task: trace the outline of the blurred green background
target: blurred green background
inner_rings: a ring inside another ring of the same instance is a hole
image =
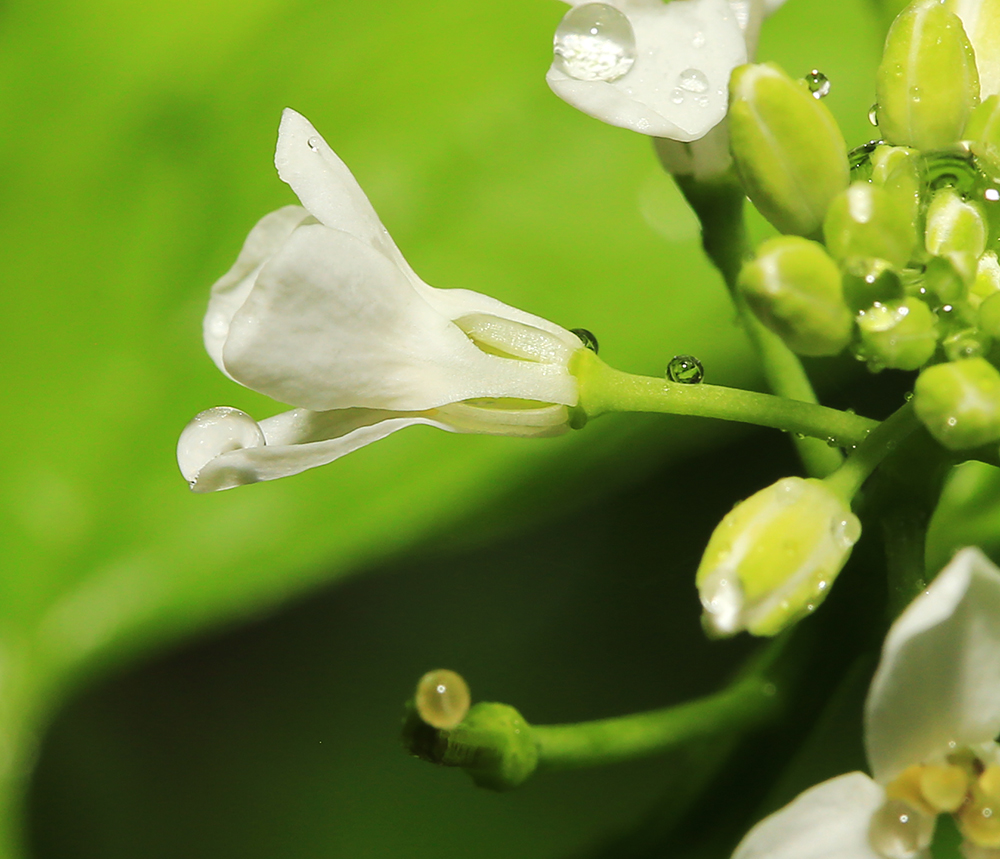
[[[150,0],[0,0],[0,98],[6,131],[0,138],[0,256],[4,312],[3,571],[0,587],[0,857],[532,857],[656,855],[683,810],[697,755],[538,778],[513,796],[476,791],[461,773],[435,769],[407,757],[397,741],[401,706],[421,672],[444,665],[465,673],[476,697],[509,701],[532,722],[568,722],[667,704],[718,688],[751,644],[708,644],[700,633],[692,575],[710,529],[734,501],[796,468],[785,438],[688,419],[613,417],[549,442],[458,436],[416,427],[311,474],[205,497],[189,494],[173,463],[177,433],[196,411],[226,403],[263,417],[281,408],[221,377],[201,348],[200,323],[210,283],[230,266],[246,233],[262,214],[294,200],[271,166],[277,123],[285,105],[304,112],[350,166],[413,267],[434,286],[474,288],[565,325],[593,329],[609,364],[658,375],[674,353],[698,354],[714,383],[757,387],[759,380],[718,278],[699,254],[698,226],[642,137],[589,120],[551,95],[545,83],[552,33],[565,8],[555,0],[362,4],[345,0]],[[852,145],[868,139],[867,112],[883,22],[862,0],[791,0],[766,27],[760,53],[798,75],[819,67],[834,81],[830,105]],[[846,363],[816,363],[830,402],[874,414],[893,405],[853,395]],[[991,477],[975,473],[956,502],[973,502]]]

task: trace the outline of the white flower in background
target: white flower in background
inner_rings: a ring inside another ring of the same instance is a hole
[[[579,337],[559,326],[472,291],[436,289],[424,283],[407,264],[349,170],[303,116],[286,109],[281,122],[275,160],[280,177],[291,186],[304,206],[289,206],[265,216],[250,233],[233,268],[214,285],[204,323],[204,340],[209,354],[223,373],[241,384],[299,408],[257,423],[245,413],[224,406],[201,413],[182,431],[177,457],[182,473],[195,491],[210,491],[285,476],[326,463],[408,425],[425,424],[452,431],[531,436],[552,435],[568,428],[568,408],[577,403],[577,381],[567,370],[571,355],[583,346]]]
[[[977,549],[963,549],[890,628],[865,706],[865,744],[873,779],[857,771],[814,786],[753,828],[734,852],[734,859],[907,859],[928,856],[937,814],[952,813],[965,839],[963,851],[968,859],[1000,856],[1000,746],[994,741],[1000,731],[1000,571]]]
[[[587,114],[605,122],[656,137],[688,142],[700,139],[726,116],[730,72],[753,56],[761,18],[778,8],[785,0],[613,0],[607,3],[566,0],[573,8],[565,15],[555,33],[553,62],[547,75],[549,85],[558,96]]]

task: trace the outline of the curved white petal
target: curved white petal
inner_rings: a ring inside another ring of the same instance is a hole
[[[865,713],[865,737],[869,761],[876,780],[884,785],[908,766],[937,758],[946,753],[952,743],[962,746],[990,741],[1000,733],[1000,572],[977,548],[962,549],[922,595],[918,596],[895,622],[887,635],[880,662],[869,691]]]
[[[550,365],[489,355],[477,348],[459,328],[420,297],[405,274],[388,258],[349,234],[316,224],[299,227],[260,272],[253,290],[233,318],[223,354],[226,370],[240,383],[284,402],[318,411],[354,407],[415,411],[477,397],[507,397],[570,405],[577,400],[576,381],[564,365]]]
[[[232,268],[212,286],[209,304],[203,323],[203,336],[206,349],[212,359],[223,373],[228,374],[223,363],[222,353],[232,319],[249,294],[262,265],[282,244],[300,223],[309,217],[309,213],[300,206],[287,206],[265,216],[252,228]]]
[[[804,792],[786,806],[758,823],[742,840],[733,855],[733,859],[882,859],[869,844],[869,828],[872,816],[885,799],[883,789],[863,773],[854,772],[824,782]]]
[[[233,448],[231,443],[210,458],[188,479],[192,490],[201,493],[223,490],[247,484],[289,476],[330,462],[408,426],[423,424],[451,431],[449,426],[424,414],[402,415],[395,412],[364,409],[349,409],[320,413],[297,409],[264,420],[258,425],[267,444]],[[182,436],[182,444],[195,445],[203,430],[195,425],[196,418]]]
[[[960,17],[975,52],[980,82],[980,95],[982,99],[1000,92],[1000,0],[946,0],[945,7]]]
[[[652,136],[685,141],[697,140],[723,119],[727,110],[729,77],[733,68],[747,61],[746,39],[728,0],[689,0],[667,3],[644,0],[610,0],[609,4],[628,17],[635,35],[635,60],[630,70],[616,81],[578,80],[563,72],[560,62],[554,60],[547,74],[547,81],[556,94],[588,115],[609,123]]]

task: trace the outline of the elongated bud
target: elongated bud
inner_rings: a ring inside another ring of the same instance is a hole
[[[860,337],[858,356],[866,360],[872,370],[890,369],[915,370],[923,366],[933,355],[936,349],[938,335],[936,318],[926,304],[914,297],[895,302],[878,303],[858,314],[857,321]]]
[[[986,217],[981,207],[974,203],[965,201],[952,188],[944,188],[936,193],[928,206],[925,238],[927,251],[934,255],[946,255],[953,252],[965,253],[977,260],[985,250],[987,235]]]
[[[917,237],[914,224],[909,214],[881,187],[863,182],[855,182],[833,199],[827,212],[823,227],[827,247],[832,256],[839,261],[848,261],[855,258],[875,258],[885,260],[897,267],[904,267],[913,253]]]
[[[849,344],[853,326],[851,314],[844,302],[840,271],[821,244],[795,236],[780,236],[762,244],[755,259],[744,266],[739,276],[738,287],[755,313],[772,330],[780,336],[791,349],[799,354],[812,356],[835,355]]]
[[[947,448],[953,450],[964,450],[1000,440],[1000,372],[982,357],[934,365],[923,371],[915,384],[913,405],[917,415],[934,438]]]
[[[943,6],[939,0],[917,0],[899,14],[889,30],[882,59],[876,75],[876,90],[880,131],[888,142],[928,150],[947,148],[960,140],[970,114],[979,100],[979,78],[972,46],[958,17]]]
[[[774,635],[813,610],[825,597],[860,535],[861,527],[846,501],[820,480],[789,477],[778,481],[737,505],[714,530],[697,571],[696,581],[704,611],[703,622],[710,634],[725,636],[746,630],[756,635]]]
[[[906,147],[878,146],[872,154],[872,182],[882,187],[895,202],[901,211],[905,213],[911,223],[916,224],[919,215],[921,186],[920,169],[915,150]]]
[[[734,70],[730,82],[729,126],[731,152],[747,194],[764,216],[782,232],[810,237],[818,232],[831,199],[849,183],[849,172],[846,145],[838,125],[825,105],[812,96],[804,84],[793,80],[774,63],[742,66]]]
[[[974,49],[982,99],[1000,93],[1000,2],[996,0],[945,0],[944,7],[959,16],[962,21],[965,32]]]
[[[977,269],[975,278],[969,292],[969,299],[973,307],[977,307],[983,302],[1000,291],[1000,262],[995,252],[989,251],[981,256],[977,263]]]
[[[992,166],[994,171],[1000,161],[1000,96],[992,95],[980,104],[972,111],[963,135],[964,139],[968,141],[973,151],[981,158],[985,158]]]

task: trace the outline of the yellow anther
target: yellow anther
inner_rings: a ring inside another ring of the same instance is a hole
[[[957,815],[961,830],[968,840],[979,847],[996,848],[1000,847],[1000,767],[992,766],[984,771],[972,788],[971,799]]]
[[[930,817],[937,816],[938,810],[925,798],[922,786],[922,777],[925,767],[921,765],[913,765],[904,770],[898,777],[886,786],[886,795],[888,799],[901,801]]]
[[[922,768],[919,779],[919,788],[926,802],[939,813],[957,811],[964,801],[970,784],[969,776],[963,768],[955,765],[927,765]]]

